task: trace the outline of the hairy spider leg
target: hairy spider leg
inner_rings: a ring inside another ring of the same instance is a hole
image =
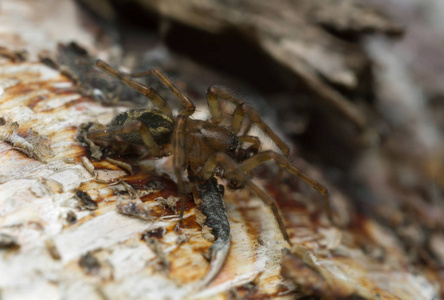
[[[155,90],[140,83],[132,79],[127,75],[115,69],[105,62],[101,60],[97,60],[96,65],[103,70],[121,81],[131,88],[143,94],[156,106],[157,106],[160,111],[172,118],[172,113],[171,109],[167,103],[159,96]]]
[[[289,148],[271,129],[262,119],[256,111],[245,103],[234,97],[223,88],[211,86],[207,92],[207,98],[208,104],[212,118],[212,122],[216,124],[220,123],[222,120],[222,112],[220,104],[218,100],[221,99],[233,103],[236,107],[233,114],[231,126],[234,133],[239,134],[244,117],[247,115],[251,121],[257,125],[265,134],[269,136],[272,141],[277,145],[284,155],[288,157],[289,153]]]
[[[181,202],[179,218],[179,223],[182,221],[185,208],[185,200],[184,196],[185,192],[185,188],[183,176],[183,169],[185,161],[185,131],[186,121],[189,116],[179,115],[176,120],[176,124],[173,133],[173,151],[174,155],[173,159],[173,163],[175,174],[177,178],[179,194],[180,194]]]
[[[212,86],[207,89],[207,99],[208,105],[212,119],[210,120],[215,124],[219,124],[223,119],[221,107],[219,102],[219,98],[223,99],[232,103],[237,106],[243,103],[243,102],[237,99],[230,94],[224,89],[219,87]]]
[[[201,171],[201,175],[203,180],[207,180],[212,177],[218,164],[221,165],[229,175],[234,177],[241,182],[246,184],[246,186],[256,194],[264,203],[270,207],[278,224],[280,230],[285,240],[292,246],[292,242],[291,242],[288,234],[283,220],[281,216],[277,205],[274,199],[261,189],[249,179],[241,168],[230,156],[223,152],[218,152],[213,154],[208,158]]]
[[[189,116],[193,114],[195,110],[195,106],[188,96],[176,87],[163,71],[158,68],[153,68],[155,69],[145,71],[140,73],[128,74],[131,77],[135,78],[139,77],[143,77],[151,75],[155,75],[177,98],[181,101],[185,108],[185,111],[181,111],[182,116],[184,114]]]
[[[256,153],[259,151],[261,143],[258,137],[254,136],[244,135],[243,136],[239,136],[238,139],[240,143],[249,143],[253,144],[247,149],[254,151],[252,152]]]
[[[243,172],[248,172],[257,166],[270,160],[274,160],[278,164],[280,168],[284,169],[293,174],[307,183],[317,190],[323,198],[326,211],[329,220],[333,223],[332,211],[331,210],[328,192],[327,188],[322,185],[313,179],[304,174],[290,163],[287,158],[280,154],[271,150],[261,152],[243,161],[240,166]]]
[[[142,139],[150,154],[155,157],[161,157],[161,149],[155,141],[152,134],[148,128],[140,121],[135,121],[128,124],[121,126],[116,126],[111,128],[107,128],[102,130],[95,130],[88,132],[88,138],[93,140],[96,139],[106,138],[111,135],[119,135],[131,133],[135,131],[138,131]]]
[[[242,161],[247,158],[258,153],[260,149],[261,143],[260,139],[257,137],[248,135],[238,136],[239,145],[241,145],[245,143],[252,144],[247,148],[239,147],[236,157],[237,161]],[[252,171],[249,175],[249,176],[253,177],[253,175]]]
[[[247,135],[250,131],[253,125],[253,123],[251,119],[249,117],[248,121],[247,125],[246,125],[241,133],[238,134],[242,136],[243,136]]]
[[[276,135],[260,117],[256,110],[255,110],[246,104],[244,103],[237,106],[233,114],[232,121],[232,130],[236,133],[240,131],[241,126],[242,122],[246,114],[253,123],[254,123],[268,135],[273,141],[277,145],[284,155],[288,157],[289,153],[289,149],[287,145]]]

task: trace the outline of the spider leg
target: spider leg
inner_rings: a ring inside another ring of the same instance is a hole
[[[184,134],[186,123],[187,116],[179,115],[176,120],[176,126],[173,133],[173,151],[174,155],[173,158],[173,162],[176,178],[177,176],[178,188],[181,199],[181,202],[179,218],[179,223],[182,221],[185,208],[185,201],[184,196],[185,192],[185,188],[183,176],[183,169],[185,162],[185,134]]]
[[[323,198],[326,211],[328,217],[333,224],[332,210],[331,212],[328,190],[322,185],[315,180],[309,177],[303,173],[291,164],[286,157],[274,151],[270,150],[268,151],[261,152],[243,161],[240,165],[241,169],[245,172],[249,172],[254,168],[259,165],[273,159],[281,168],[286,170],[304,181],[310,185],[318,191]]]
[[[134,131],[138,131],[142,139],[150,154],[155,157],[161,157],[161,150],[155,141],[151,132],[143,123],[139,121],[135,121],[122,126],[117,126],[109,128],[98,130],[88,131],[87,135],[89,139],[94,140],[106,139],[110,136],[115,135],[121,135],[134,133]]]
[[[224,89],[219,87],[212,86],[207,89],[207,100],[210,112],[212,117],[211,121],[216,124],[219,124],[223,119],[221,107],[218,99],[223,99],[232,103],[237,106],[243,103],[243,102],[234,97]]]
[[[151,75],[155,75],[176,97],[180,100],[185,107],[185,111],[182,111],[180,114],[191,115],[195,112],[195,107],[193,103],[186,94],[185,94],[176,87],[163,71],[158,68],[154,68],[154,69],[138,73],[129,74],[129,76],[134,78],[143,77]]]
[[[208,158],[201,171],[201,175],[203,180],[208,180],[214,173],[217,165],[221,165],[230,175],[240,181],[245,183],[264,203],[270,207],[278,224],[280,230],[285,240],[292,246],[292,242],[291,242],[288,234],[283,220],[281,216],[277,205],[274,199],[261,189],[248,178],[242,170],[240,165],[235,162],[230,156],[223,152],[217,152],[212,155]]]
[[[276,219],[279,226],[279,228],[284,238],[288,243],[291,247],[294,244],[292,243],[288,234],[283,220],[280,214],[279,209],[276,203],[275,199],[274,199],[268,195],[265,191],[260,188],[249,179],[247,181],[246,179],[246,184],[250,190],[252,190],[258,197],[271,208],[275,218]]]
[[[258,137],[255,136],[251,136],[245,135],[243,136],[239,136],[238,139],[240,143],[250,143],[252,144],[248,149],[256,153],[259,151],[261,143]]]
[[[121,81],[131,88],[145,95],[149,99],[151,100],[154,105],[158,107],[158,109],[170,117],[172,117],[172,113],[171,109],[167,103],[159,96],[155,90],[140,83],[132,79],[127,75],[115,69],[108,64],[101,60],[97,60],[96,65],[103,70]]]
[[[241,125],[246,114],[253,123],[254,123],[270,137],[276,145],[277,145],[284,155],[288,157],[289,153],[289,149],[287,145],[274,133],[262,119],[259,115],[256,110],[249,106],[245,103],[241,103],[243,104],[238,105],[235,110],[233,114],[232,123],[232,130],[236,133],[240,131]]]
[[[231,126],[234,133],[239,134],[245,115],[249,117],[250,121],[256,124],[265,134],[269,136],[272,140],[279,148],[285,156],[289,156],[289,148],[272,130],[262,119],[257,112],[257,111],[232,95],[222,88],[211,86],[207,92],[207,99],[210,112],[212,116],[212,122],[217,124],[222,121],[222,112],[219,101],[221,99],[232,103],[237,106],[234,111]],[[250,123],[247,128],[250,127]]]
[[[237,148],[236,156],[236,160],[238,161],[242,161],[258,153],[261,145],[260,139],[258,137],[254,136],[244,135],[245,136],[240,136],[238,137],[239,143],[240,145],[244,143],[252,144],[246,148],[242,146]]]
[[[247,135],[248,133],[251,129],[253,125],[253,121],[252,123],[251,119],[249,119],[247,124],[248,125],[244,127],[246,128],[244,128],[242,133],[239,134],[241,135]]]

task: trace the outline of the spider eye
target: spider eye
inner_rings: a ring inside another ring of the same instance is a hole
[[[238,138],[235,134],[231,139],[230,141],[231,147],[228,149],[232,152],[234,152],[237,148],[239,144]]]

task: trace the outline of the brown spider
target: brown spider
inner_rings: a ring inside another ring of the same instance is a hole
[[[95,141],[106,139],[112,136],[131,144],[146,146],[151,156],[158,158],[173,155],[173,164],[180,194],[185,195],[187,184],[184,180],[183,172],[187,167],[189,178],[205,181],[215,175],[229,180],[229,186],[236,188],[246,186],[262,199],[265,203],[271,207],[284,238],[291,244],[288,234],[274,199],[252,182],[250,172],[259,165],[273,159],[281,168],[288,171],[314,187],[323,197],[328,217],[332,220],[327,189],[316,181],[302,173],[288,161],[289,148],[265,123],[254,109],[234,97],[222,88],[211,86],[207,91],[207,99],[210,113],[212,117],[210,121],[196,120],[191,117],[195,111],[195,107],[191,100],[174,85],[161,70],[157,69],[132,75],[122,73],[101,60],[97,60],[97,66],[118,79],[133,89],[145,95],[158,108],[154,109],[131,109],[116,116],[105,129],[88,131],[88,138]],[[174,117],[170,107],[153,89],[134,80],[132,78],[145,76],[151,74],[157,76],[163,83],[183,104],[184,108]],[[247,134],[254,122],[279,147],[283,155],[271,150],[259,152],[261,144],[259,138]],[[230,102],[236,106],[231,119],[231,126],[220,126],[223,116],[219,100],[224,100]],[[184,210],[184,197],[181,198],[180,219],[182,221]],[[248,124],[241,134],[240,132],[245,117],[248,117]],[[248,149],[241,149],[241,143],[251,143]]]

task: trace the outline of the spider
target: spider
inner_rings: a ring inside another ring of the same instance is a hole
[[[327,188],[300,171],[288,161],[289,148],[270,128],[253,108],[233,96],[223,88],[214,86],[209,87],[207,91],[207,100],[211,119],[207,121],[193,119],[192,116],[195,111],[195,106],[191,100],[175,86],[161,70],[156,68],[149,71],[136,74],[128,74],[118,71],[102,60],[97,60],[96,65],[104,71],[118,79],[131,88],[143,94],[154,104],[155,108],[151,109],[131,109],[117,115],[105,129],[97,129],[88,132],[88,138],[94,141],[106,140],[112,137],[117,140],[136,145],[142,145],[147,148],[150,156],[157,158],[173,155],[173,164],[181,200],[179,224],[183,217],[185,204],[184,196],[189,183],[184,179],[184,171],[188,169],[188,179],[204,181],[215,175],[228,180],[230,188],[238,188],[247,187],[270,206],[284,238],[291,245],[286,229],[275,200],[252,181],[252,170],[259,165],[273,159],[281,169],[289,172],[301,179],[316,189],[323,197],[328,217],[332,220]],[[153,89],[132,78],[154,75],[181,101],[183,107],[174,117],[170,107]],[[254,123],[277,145],[282,154],[271,150],[260,152],[261,142],[257,136],[247,135]],[[236,106],[231,117],[231,125],[222,127],[223,115],[220,100],[230,102]],[[241,148],[244,142],[252,145],[246,149]],[[248,125],[241,131],[245,118]]]

